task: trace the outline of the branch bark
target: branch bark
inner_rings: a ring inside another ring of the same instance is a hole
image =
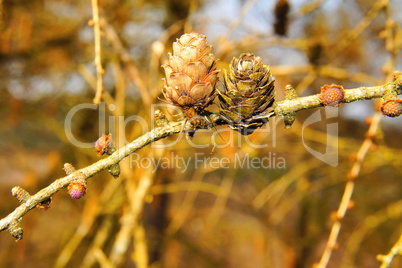
[[[100,172],[118,163],[131,154],[144,147],[154,142],[180,132],[189,130],[194,127],[184,121],[167,123],[165,126],[158,127],[141,136],[125,146],[119,149],[109,156],[100,160],[93,164],[84,168],[77,170],[73,173],[62,178],[58,179],[48,186],[31,196],[12,212],[7,216],[0,220],[0,232],[6,230],[18,240],[22,239],[22,229],[20,222],[23,216],[42,202],[47,200],[59,191],[65,188],[79,176],[86,180]],[[376,87],[362,87],[353,89],[345,90],[345,95],[344,102],[349,103],[354,101],[378,98],[393,98],[402,93],[402,86],[400,82],[402,79],[396,79],[396,82]],[[324,106],[320,101],[319,94],[303,97],[298,97],[291,91],[292,96],[283,101],[280,101],[275,104],[273,116],[287,116],[292,115],[301,110],[310,109]],[[212,126],[221,125],[225,124],[218,114],[211,114]],[[401,73],[397,73],[399,78]]]
[[[390,83],[382,86],[372,87],[361,87],[353,89],[345,90],[345,94],[344,103],[348,103],[360,100],[365,100],[379,98],[385,98],[390,95],[394,97],[397,95],[402,94],[402,86],[395,83]],[[319,98],[320,94],[315,95],[307,96],[308,97],[293,98],[283,101],[276,103],[276,107],[274,108],[275,116],[281,116],[297,112],[301,110],[325,106],[321,102]]]
[[[94,33],[95,55],[95,59],[94,64],[96,68],[97,79],[96,94],[94,98],[93,103],[98,104],[100,101],[102,97],[103,91],[103,75],[104,71],[102,66],[101,55],[101,36],[100,23],[99,14],[98,1],[96,0],[92,0],[91,2],[92,6],[93,20],[92,18],[91,24],[93,24],[94,29]]]
[[[182,122],[176,122],[174,123],[170,123],[163,127],[157,127],[118,150],[111,155],[98,161],[91,165],[76,171],[68,176],[58,179],[48,186],[30,197],[6,217],[0,220],[0,232],[8,229],[9,232],[18,240],[22,239],[22,230],[19,223],[22,217],[29,211],[42,202],[48,199],[59,191],[67,187],[70,183],[74,181],[79,174],[83,174],[86,180],[111,166],[118,163],[126,157],[138,150],[151,143],[180,132],[183,129]]]

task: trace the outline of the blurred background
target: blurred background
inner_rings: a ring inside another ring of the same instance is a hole
[[[16,243],[7,232],[0,233],[0,267],[310,267],[320,259],[332,225],[331,215],[339,206],[348,174],[368,129],[369,118],[378,108],[378,101],[352,102],[335,109],[337,116],[303,127],[305,120],[317,111],[326,119],[324,108],[298,112],[292,129],[285,129],[282,118],[274,118],[264,129],[244,138],[225,127],[197,132],[193,140],[175,134],[157,144],[175,143],[163,149],[147,146],[121,163],[122,172],[118,180],[105,171],[88,180],[87,196],[75,201],[64,190],[54,196],[52,206],[48,211],[32,210],[23,219],[24,239]],[[276,100],[284,100],[284,87],[291,83],[301,97],[319,93],[321,85],[335,83],[350,88],[381,85],[389,81],[394,70],[402,70],[402,56],[398,53],[402,45],[402,1],[282,0],[187,0],[116,1],[102,0],[99,4],[102,34],[102,59],[105,93],[100,109],[80,109],[71,119],[71,133],[77,141],[93,144],[101,134],[100,129],[112,134],[119,147],[148,131],[138,120],[126,118],[137,114],[150,127],[153,123],[152,104],[160,104],[163,72],[160,66],[165,60],[173,42],[185,32],[196,31],[206,35],[219,61],[218,68],[227,68],[230,60],[244,52],[251,52],[261,57],[276,78]],[[20,185],[32,194],[64,175],[62,168],[64,163],[71,163],[77,168],[82,168],[100,159],[92,149],[76,146],[67,137],[65,127],[67,114],[77,105],[91,103],[95,94],[96,80],[93,27],[88,23],[92,18],[91,1],[62,0],[14,1],[0,1],[0,123],[0,218],[4,217],[20,204],[10,193],[12,186]],[[351,209],[343,220],[340,236],[328,267],[379,267],[376,255],[387,253],[402,233],[402,189],[400,182],[402,171],[402,118],[383,118],[373,146],[366,157],[356,183]],[[310,154],[306,146],[325,154],[328,124],[337,124],[338,130],[338,165],[331,166]],[[167,159],[171,166],[152,168],[137,159]],[[251,166],[235,164],[252,158],[265,160],[263,165]],[[208,159],[228,159],[228,166],[215,166]],[[188,161],[188,167],[173,164],[175,158]],[[397,256],[391,267],[402,267],[402,258]],[[165,114],[172,120],[178,119],[164,107]],[[214,104],[209,110],[218,110]]]

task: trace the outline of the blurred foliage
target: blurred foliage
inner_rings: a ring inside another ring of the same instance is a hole
[[[89,180],[87,196],[80,200],[72,200],[65,191],[54,195],[51,210],[30,212],[23,219],[25,238],[16,244],[6,232],[1,233],[0,267],[146,267],[147,261],[150,267],[308,267],[320,259],[331,227],[331,212],[337,210],[354,153],[358,151],[368,127],[364,120],[375,112],[375,100],[342,105],[338,117],[321,121],[303,128],[304,120],[321,109],[299,112],[292,130],[285,130],[281,118],[275,118],[264,129],[245,138],[227,128],[197,132],[192,141],[183,138],[166,150],[149,146],[122,162],[122,175],[115,181],[106,171]],[[391,71],[402,68],[402,56],[392,54],[385,43],[387,20],[393,19],[397,49],[401,48],[402,18],[398,8],[400,0],[390,2],[389,10],[372,8],[380,1],[324,1],[290,0],[285,36],[275,35],[275,1],[205,0],[104,1],[99,2],[104,31],[102,36],[105,96],[105,123],[98,120],[100,109],[82,109],[73,116],[72,133],[81,142],[96,142],[101,127],[112,133],[119,147],[147,131],[131,118],[125,125],[117,119],[137,115],[152,125],[151,107],[143,100],[148,96],[152,103],[159,103],[162,73],[160,66],[164,61],[173,41],[183,33],[194,30],[206,35],[215,48],[219,68],[226,68],[231,59],[243,52],[256,53],[270,66],[276,80],[277,99],[282,100],[285,84],[292,84],[300,95],[317,94],[321,85],[335,83],[347,88],[382,85]],[[65,118],[74,106],[93,101],[95,81],[93,31],[88,22],[92,17],[90,1],[59,0],[19,1],[3,0],[1,4],[0,67],[0,167],[1,217],[7,216],[18,204],[9,193],[12,186],[20,185],[32,194],[63,175],[63,163],[70,162],[78,169],[99,160],[91,148],[80,148],[68,141],[65,130]],[[353,197],[355,205],[343,221],[338,247],[328,267],[378,267],[377,254],[388,252],[401,233],[402,212],[400,179],[402,164],[401,118],[383,119],[381,130],[364,162]],[[324,153],[326,149],[326,125],[337,122],[339,129],[339,163],[335,168],[314,157],[306,150],[306,145]],[[137,155],[141,159],[180,158],[190,162],[189,168],[159,168],[155,172],[136,166]],[[265,159],[268,168],[213,167],[205,158],[228,158],[230,163],[247,158]],[[140,218],[132,218],[130,212],[136,203],[134,192],[144,176],[153,180]],[[398,256],[391,267],[400,267],[402,260]],[[179,139],[177,135],[158,143],[167,143]],[[194,144],[207,145],[196,149]]]

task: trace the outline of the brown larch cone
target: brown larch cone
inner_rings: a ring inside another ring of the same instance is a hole
[[[187,118],[191,118],[202,113],[205,108],[212,103],[216,95],[216,90],[217,76],[220,71],[215,69],[216,57],[211,53],[213,50],[213,46],[208,44],[205,36],[194,32],[180,36],[182,37],[173,43],[173,53],[168,54],[169,58],[167,63],[161,66],[165,69],[166,80],[164,78],[164,87],[162,92],[168,103],[180,107],[185,113]]]
[[[261,58],[249,53],[244,53],[240,55],[239,59],[235,58],[231,62],[229,71],[224,70],[223,89],[218,91],[220,103],[220,113],[232,129],[237,131],[244,135],[249,135],[257,128],[262,126],[268,122],[268,118],[273,115],[272,107],[274,103],[274,97],[275,93],[274,86],[274,78],[271,74],[269,66],[264,64]]]

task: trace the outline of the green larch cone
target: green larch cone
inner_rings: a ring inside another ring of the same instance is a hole
[[[220,102],[220,113],[227,122],[230,128],[239,132],[244,135],[249,135],[257,128],[262,126],[268,122],[268,119],[273,113],[271,108],[274,102],[274,77],[271,75],[269,66],[264,64],[260,58],[249,53],[242,53],[238,59],[234,58],[231,63],[229,73],[224,69],[224,78],[223,82],[224,88],[218,91],[218,95]]]
[[[209,105],[210,105],[216,96],[216,86],[219,70],[215,69],[216,57],[211,53],[213,50],[213,46],[208,44],[205,36],[197,33],[192,32],[181,36],[177,41],[173,43],[173,53],[168,54],[169,58],[167,63],[161,66],[165,69],[166,80],[164,78],[164,88],[161,90],[168,103],[180,107],[189,119],[201,113]]]

